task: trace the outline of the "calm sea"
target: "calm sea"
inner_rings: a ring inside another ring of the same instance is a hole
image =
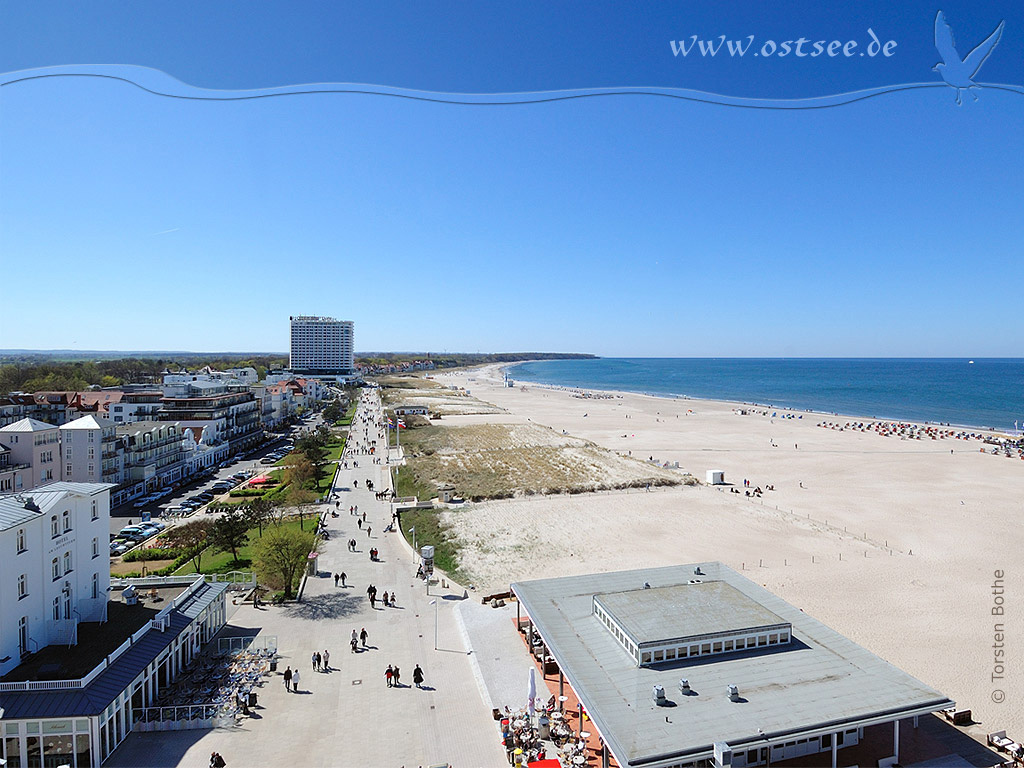
[[[1024,428],[1024,359],[950,359],[745,359],[607,358],[592,360],[558,360],[521,363],[510,368],[512,379],[561,386],[747,402],[868,417],[936,422],[1014,430],[1015,421]]]

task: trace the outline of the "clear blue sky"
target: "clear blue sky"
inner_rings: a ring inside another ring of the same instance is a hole
[[[1022,258],[1024,96],[985,88],[958,108],[950,87],[893,93],[842,107],[787,112],[731,108],[640,95],[521,106],[454,106],[372,96],[319,94],[248,101],[188,101],[154,96],[120,82],[56,77],[0,87],[0,262],[4,287],[0,348],[287,350],[289,314],[326,314],[356,321],[357,350],[582,351],[611,356],[1023,356],[1024,332],[1014,317],[1024,276]],[[599,86],[667,86],[766,98],[809,97],[895,83],[935,82],[934,4],[859,3],[839,11],[810,4],[651,3],[647,9],[618,4],[474,3],[336,5],[210,2],[2,3],[0,72],[66,64],[129,64],[153,67],[196,87],[231,90],[316,82],[361,82],[440,91],[499,92]],[[701,59],[673,57],[669,39],[717,38],[868,40],[867,28],[899,44],[890,59]],[[963,56],[1005,19],[1005,32],[977,80],[1024,85],[1024,9],[1016,3],[942,5]]]

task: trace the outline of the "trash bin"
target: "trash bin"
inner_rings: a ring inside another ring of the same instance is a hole
[[[270,662],[270,672],[273,673],[277,671],[278,663],[276,659],[272,659]]]
[[[550,740],[550,722],[548,716],[544,715],[540,715],[538,718],[538,738],[542,740]]]
[[[248,707],[257,707],[257,693],[251,690],[248,694]]]

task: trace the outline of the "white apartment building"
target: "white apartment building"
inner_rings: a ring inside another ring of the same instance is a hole
[[[77,625],[82,621],[101,621],[109,587],[109,484],[55,482],[40,487],[27,494],[0,494],[0,677],[19,665],[22,658],[50,644],[74,644],[77,640]]]
[[[354,357],[354,323],[350,321],[343,321],[328,317],[312,316],[291,316],[290,320],[291,324],[289,370],[296,372],[332,374],[350,374],[355,372]]]
[[[9,449],[7,467],[18,467],[18,472],[4,472],[4,468],[0,466],[0,487],[6,484],[2,480],[11,480],[9,491],[18,492],[61,479],[60,461],[61,459],[59,427],[29,418],[24,418],[0,428],[0,446]]]
[[[115,422],[89,414],[60,426],[62,479],[66,481],[80,483],[106,482],[116,485],[123,481],[123,452],[118,449],[118,440]]]

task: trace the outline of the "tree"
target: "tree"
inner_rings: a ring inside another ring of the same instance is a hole
[[[270,585],[283,588],[286,599],[292,597],[295,578],[301,572],[314,545],[314,537],[312,533],[279,526],[273,526],[268,528],[264,534],[254,545],[254,563],[261,580]]]
[[[311,478],[315,479],[315,484],[318,489],[323,476],[327,453],[326,446],[331,436],[330,428],[321,427],[299,439],[296,443],[296,452],[306,459],[312,468]]]
[[[254,526],[259,528],[259,536],[262,537],[264,525],[268,523],[273,514],[274,504],[264,497],[256,497],[248,506],[247,512],[248,516],[248,524],[250,528]]]
[[[209,544],[218,551],[231,552],[234,564],[239,565],[238,550],[245,546],[249,540],[248,531],[250,527],[250,517],[236,508],[227,512],[214,522],[209,537]]]
[[[189,556],[197,573],[201,572],[201,561],[203,552],[209,544],[209,540],[213,526],[212,521],[204,520],[194,520],[183,525],[169,529],[164,535],[170,545],[175,548],[181,549],[183,553]]]
[[[340,420],[344,414],[340,399],[336,398],[326,405],[323,411],[323,417],[326,423],[333,424]]]

